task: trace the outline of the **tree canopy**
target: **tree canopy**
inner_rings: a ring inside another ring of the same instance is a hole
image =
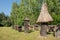
[[[5,15],[4,12],[1,12],[0,15],[0,26],[10,26],[11,24],[11,22],[10,17]]]
[[[22,25],[24,21],[24,18],[27,17],[30,19],[30,23],[33,24],[35,24],[40,12],[42,4],[44,0],[21,0],[21,3],[19,5],[15,2],[13,3],[11,13],[11,17],[10,15],[12,23],[12,24],[17,25]],[[48,10],[51,15],[52,16],[54,20],[51,24],[56,24],[60,23],[60,1],[58,0],[45,0],[45,2],[46,2],[48,6]]]

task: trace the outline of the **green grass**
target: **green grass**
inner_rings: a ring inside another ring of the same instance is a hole
[[[39,31],[37,31],[30,33],[19,32],[15,30],[10,27],[0,27],[0,40],[60,40],[60,38],[56,38],[52,36],[54,35],[49,35],[46,37],[41,37],[39,33]]]

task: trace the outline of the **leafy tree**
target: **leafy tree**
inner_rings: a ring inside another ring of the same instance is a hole
[[[4,25],[4,21],[6,20],[4,12],[1,12],[0,16],[0,20],[1,20],[0,24]]]
[[[13,24],[17,25],[17,18],[18,14],[17,16],[18,12],[18,9],[19,7],[17,3],[15,1],[12,6],[11,17],[12,24]]]
[[[19,8],[20,8],[19,12],[20,10],[20,17],[22,17],[20,20],[23,20],[26,16],[30,18],[30,23],[32,24],[36,23],[36,21],[38,16],[39,10],[40,12],[40,7],[41,3],[39,1],[35,0],[22,0],[22,1]],[[23,21],[19,21],[21,22]],[[39,3],[38,4],[38,2],[39,2]],[[34,20],[34,21],[33,22],[33,20]]]
[[[59,0],[46,0],[46,2],[48,5],[49,12],[52,16],[54,20],[51,24],[56,24],[60,23],[60,15],[59,17],[60,13],[60,9],[59,2],[60,4]]]
[[[6,26],[10,26],[10,24],[11,26],[10,17],[5,15],[4,12],[1,12],[0,15],[0,27],[1,25]],[[9,19],[9,20],[8,21],[8,19]]]
[[[55,20],[50,24],[55,24],[60,23],[60,17],[59,19],[60,15],[59,17],[60,13],[60,8],[59,4],[60,6],[60,1],[59,0],[21,0],[21,3],[18,5],[15,1],[12,6],[11,17],[12,24],[18,25],[22,25],[25,17],[29,17],[30,21],[31,24],[35,24],[38,17],[40,13],[41,8],[43,1],[45,1],[47,3],[49,12],[53,18]],[[34,20],[34,21],[33,22],[33,20]]]

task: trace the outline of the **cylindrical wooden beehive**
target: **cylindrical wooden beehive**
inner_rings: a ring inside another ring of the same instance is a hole
[[[29,19],[26,17],[24,21],[24,28],[26,33],[30,32],[29,31],[29,27],[30,23],[29,24]]]
[[[22,26],[19,26],[18,29],[19,32],[23,31],[22,30]]]
[[[43,3],[40,14],[38,18],[37,23],[41,23],[41,27],[40,34],[42,36],[46,36],[47,34],[46,32],[47,30],[46,31],[47,27],[48,22],[54,21],[53,20],[48,11],[47,5],[46,2],[43,2]]]

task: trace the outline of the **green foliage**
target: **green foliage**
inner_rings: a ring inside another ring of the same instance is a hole
[[[33,24],[35,24],[40,12],[41,8],[41,6],[44,0],[21,0],[21,3],[18,5],[15,1],[12,6],[11,17],[10,15],[12,23],[12,24],[17,25],[22,25],[24,21],[24,18],[27,17],[30,19],[30,23]],[[58,0],[45,0],[46,4],[47,2],[49,12],[53,18],[55,20],[50,24],[56,24],[60,23],[60,8],[59,4],[60,6],[60,1]]]
[[[51,24],[56,24],[60,23],[60,8],[59,4],[60,6],[59,2],[60,4],[59,0],[46,0],[47,5],[48,3],[48,8],[49,12],[52,16],[54,20]]]
[[[3,11],[2,13],[1,11],[0,16],[0,25],[1,23],[0,27],[1,25],[6,26],[10,26],[11,24],[11,22],[9,16],[6,16]]]
[[[17,20],[18,12],[19,5],[18,7],[17,3],[14,2],[12,8],[11,14],[11,18],[12,24],[17,24]]]
[[[40,9],[40,3],[37,3],[40,1],[34,0],[21,0],[21,2],[19,6],[19,8],[15,9],[14,2],[13,5],[11,14],[11,18],[14,23],[14,24],[18,25],[16,24],[20,25],[22,25],[25,17],[28,17],[30,20],[31,25],[32,24],[36,23],[37,18],[39,14],[38,14],[40,10],[39,7]],[[16,4],[18,3],[15,3],[16,7],[18,6]],[[38,6],[38,4],[39,4],[39,5]],[[14,7],[14,8],[13,9],[13,7]],[[16,10],[18,11],[15,11]],[[14,15],[14,16],[13,17],[13,15]],[[16,18],[16,16],[17,16],[17,17]],[[34,21],[33,22],[33,20],[34,20]],[[16,22],[17,22],[18,23],[16,23]]]

